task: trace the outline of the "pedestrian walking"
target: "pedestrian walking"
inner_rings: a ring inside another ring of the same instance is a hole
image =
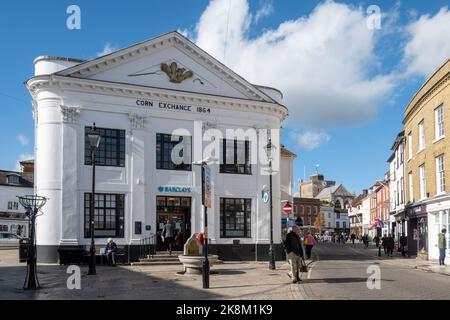
[[[448,231],[444,228],[440,231],[442,232],[438,234],[438,239],[439,257],[439,265],[441,266],[445,266],[445,261],[446,247],[447,249],[446,242],[446,231]]]
[[[351,240],[353,245],[355,244],[355,240],[356,238],[355,234],[352,233],[350,237]]]
[[[298,283],[302,281],[300,277],[299,271],[301,266],[302,260],[304,256],[300,238],[300,229],[298,226],[294,226],[290,232],[286,235],[285,246],[286,251],[288,255],[289,260],[291,267],[291,275],[292,283]]]
[[[307,259],[311,259],[311,255],[313,246],[316,244],[316,240],[315,239],[309,231],[304,241],[306,253]]]
[[[376,235],[373,240],[374,240],[375,243],[377,248],[380,246],[380,237],[377,235]]]
[[[367,233],[366,235],[365,233],[363,237],[362,235],[362,240],[365,248],[367,249],[369,246],[369,241]]]
[[[386,254],[391,257],[393,256],[393,251],[395,244],[395,242],[393,237],[390,233],[386,238],[385,240]]]
[[[386,246],[388,239],[387,240],[388,236],[385,234],[387,233],[385,233],[381,240],[381,244],[384,250],[385,255],[387,255],[387,246]]]
[[[170,256],[172,253],[173,232],[173,226],[170,220],[167,220],[166,224],[164,226],[162,232],[162,236],[164,237],[164,241],[166,246],[167,253],[168,251]]]
[[[401,253],[404,258],[405,255],[405,249],[407,245],[407,238],[403,232],[402,234],[399,241],[400,243],[401,249]]]

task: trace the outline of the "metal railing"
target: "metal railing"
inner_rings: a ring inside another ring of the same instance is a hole
[[[156,253],[156,235],[151,233],[150,237],[144,238],[140,240],[140,259],[144,259],[150,257],[150,255],[153,259],[153,257]]]

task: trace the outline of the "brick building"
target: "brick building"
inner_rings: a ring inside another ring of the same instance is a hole
[[[303,221],[304,227],[310,227],[315,230],[314,226],[315,220],[320,212],[321,201],[319,199],[311,198],[306,198],[294,197],[294,215],[297,219],[297,217],[301,217]]]

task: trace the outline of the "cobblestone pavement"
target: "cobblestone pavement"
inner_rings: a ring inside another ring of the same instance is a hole
[[[308,275],[301,288],[303,298],[308,299],[403,299],[407,300],[414,299],[450,299],[450,276],[441,273],[429,272],[437,268],[432,262],[413,259],[403,258],[399,255],[393,258],[383,256],[378,258],[378,251],[373,247],[365,250],[361,244],[336,244],[330,243],[317,245],[314,249],[316,258]],[[369,275],[368,266],[378,266],[381,273],[381,289],[368,290],[367,283]]]
[[[22,290],[26,267],[24,263],[18,263],[18,250],[0,250],[0,299],[106,299],[199,300],[209,299],[272,300],[349,299],[450,299],[450,276],[429,271],[437,267],[432,262],[413,259],[378,257],[376,248],[364,249],[361,244],[350,245],[328,244],[318,244],[313,250],[314,261],[309,261],[309,272],[302,274],[303,281],[302,285],[291,284],[287,274],[290,266],[284,262],[277,262],[277,270],[269,270],[267,262],[242,262],[226,263],[212,267],[215,273],[210,276],[210,289],[203,289],[201,275],[183,275],[179,273],[182,269],[182,265],[150,266],[121,266],[115,267],[97,266],[97,276],[87,276],[87,266],[81,266],[81,290],[68,290],[66,283],[68,277],[67,266],[49,265],[38,265],[38,274],[42,289],[34,292]],[[369,290],[367,286],[367,266],[379,266],[381,273],[381,290]]]
[[[202,275],[183,275],[176,273],[182,271],[182,265],[156,266],[118,266],[114,268],[106,266],[97,266],[97,276],[87,276],[87,266],[81,266],[81,290],[68,290],[66,284],[67,279],[70,275],[66,273],[67,267],[54,265],[38,265],[38,276],[42,289],[35,292],[23,291],[22,287],[26,270],[26,266],[17,262],[17,250],[0,251],[0,299],[140,299],[165,300],[188,299],[201,300],[205,299],[280,300],[295,300],[302,299],[298,286],[290,283],[287,273],[289,265],[284,262],[277,262],[277,270],[269,270],[267,262],[226,263],[212,267],[215,273],[210,276],[210,289],[202,289]]]

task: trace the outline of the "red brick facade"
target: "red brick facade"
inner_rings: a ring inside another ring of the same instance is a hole
[[[314,226],[315,220],[320,212],[320,207],[321,203],[319,199],[309,198],[302,198],[294,197],[293,201],[294,201],[293,209],[295,218],[301,217],[305,226]]]

